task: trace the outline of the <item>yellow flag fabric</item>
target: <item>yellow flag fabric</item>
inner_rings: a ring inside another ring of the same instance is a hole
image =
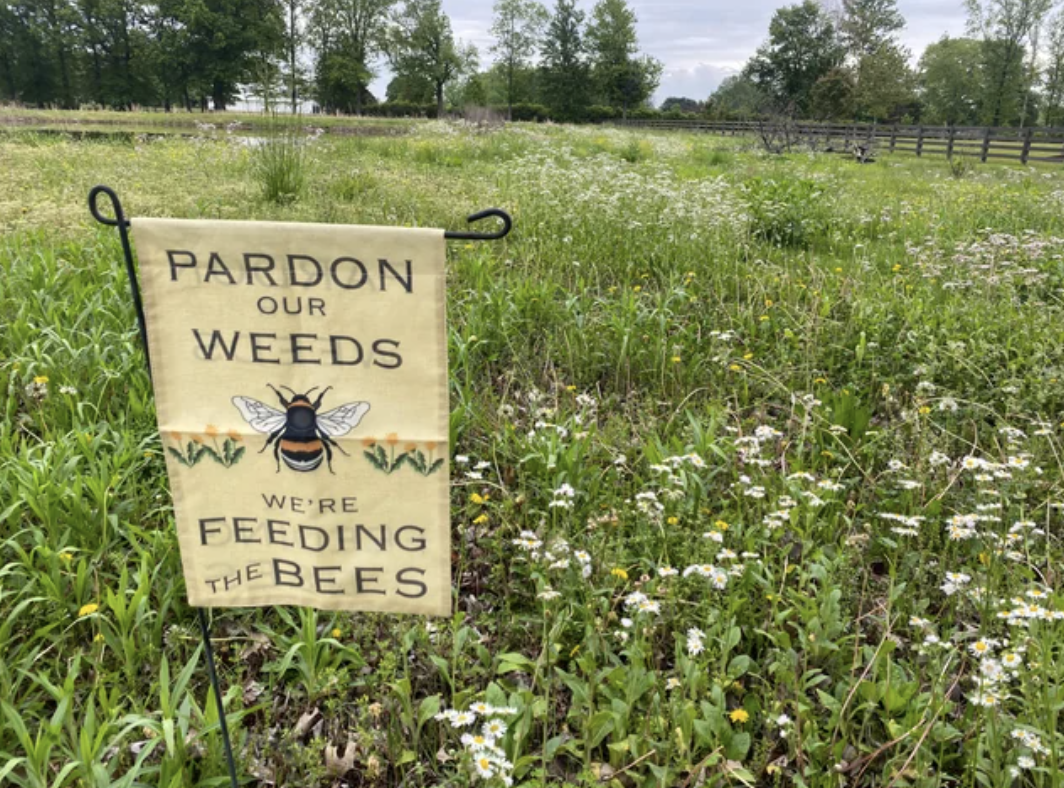
[[[250,606],[294,604],[326,609],[448,615],[451,603],[449,530],[448,403],[443,230],[302,224],[136,219],[131,223],[138,255],[159,427],[169,475],[189,602],[196,606]]]

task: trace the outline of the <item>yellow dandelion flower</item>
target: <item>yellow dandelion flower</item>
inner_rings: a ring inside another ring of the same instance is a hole
[[[43,385],[49,383],[49,377],[42,375],[34,377],[33,382],[38,385]]]
[[[79,618],[91,615],[99,610],[99,605],[95,603],[89,603],[82,606],[79,610],[77,615]]]
[[[931,408],[927,406],[921,406],[918,411],[920,415],[927,415],[931,412]]]
[[[714,529],[721,531],[725,531],[730,527],[728,523],[722,520],[718,520],[713,525]]]
[[[70,563],[73,558],[73,554],[69,552],[65,551],[61,552],[59,556],[62,561],[66,563]]]
[[[750,360],[752,359],[754,354],[751,351],[743,355],[744,360]]]
[[[568,392],[575,392],[578,388],[574,385],[569,385],[565,387]]]
[[[673,526],[677,525],[679,522],[679,518],[675,516],[671,516],[667,518],[667,524]]]
[[[339,638],[342,634],[342,631],[338,628],[334,628],[331,632],[331,636],[335,639]]]
[[[93,642],[103,642],[105,639],[103,634],[102,633],[98,633],[93,637]]]
[[[741,366],[737,364],[732,364],[729,366],[729,370],[732,371],[737,372],[742,370]]]
[[[671,359],[672,363],[677,364],[681,362],[681,357],[679,356],[673,356]]]
[[[475,492],[471,494],[469,499],[471,503],[478,505],[484,504],[487,499],[479,494]]]
[[[481,514],[473,520],[473,523],[477,525],[481,525],[486,523],[490,520],[487,514]]]
[[[621,568],[617,567],[610,570],[610,574],[622,580],[627,580],[628,576],[627,571]]]
[[[749,721],[749,714],[744,708],[736,708],[730,712],[729,719],[734,723],[742,724]]]

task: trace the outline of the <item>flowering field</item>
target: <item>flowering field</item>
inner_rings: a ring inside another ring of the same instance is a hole
[[[1059,786],[1064,784],[1064,595],[1062,591],[1064,340],[1064,170],[991,165],[968,168],[897,155],[866,166],[831,155],[766,157],[735,139],[525,126],[490,132],[428,123],[401,137],[317,138],[310,147],[307,183],[299,199],[279,206],[261,198],[250,143],[220,132],[193,139],[81,141],[21,132],[0,138],[0,786],[182,786],[227,784],[193,613],[186,605],[159,441],[115,234],[92,225],[83,201],[95,182],[115,186],[131,214],[461,227],[465,214],[494,204],[511,210],[518,224],[506,243],[451,245],[449,260],[454,616],[446,621],[280,609],[217,611],[213,627],[234,740],[246,784],[269,786],[827,786]],[[188,446],[190,456],[218,441],[206,433]]]

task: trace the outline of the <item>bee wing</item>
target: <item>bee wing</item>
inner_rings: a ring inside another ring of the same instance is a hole
[[[316,415],[316,422],[319,428],[327,435],[332,438],[343,436],[358,425],[370,408],[370,404],[366,402],[353,402],[338,407],[325,413]]]
[[[261,433],[270,434],[281,428],[286,423],[286,414],[250,397],[236,396],[231,399],[243,417],[253,429]]]

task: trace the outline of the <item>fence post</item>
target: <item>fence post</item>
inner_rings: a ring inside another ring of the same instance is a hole
[[[985,127],[981,156],[981,162],[986,163],[988,159],[992,130],[991,127]]]
[[[916,149],[916,154],[918,157],[922,156],[923,143],[924,139],[924,128],[922,124],[918,128],[918,135]]]
[[[1025,165],[1028,163],[1029,154],[1032,140],[1033,128],[1028,126],[1025,131],[1023,148],[1021,155],[1021,163]]]
[[[956,131],[955,127],[951,125],[949,128],[947,147],[947,158],[952,160]]]
[[[891,131],[889,152],[892,154],[895,152],[895,147],[898,127],[896,122],[892,127]]]

